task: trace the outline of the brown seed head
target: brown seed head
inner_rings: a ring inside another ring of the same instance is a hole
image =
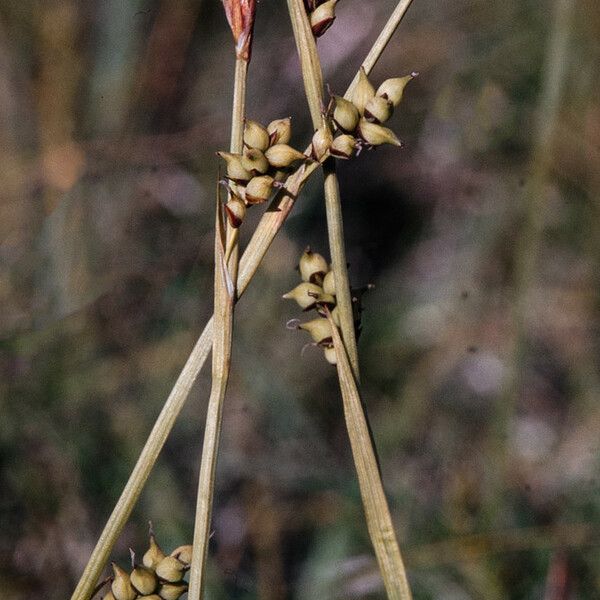
[[[228,21],[232,32],[235,43],[237,57],[242,59],[248,62],[251,58],[252,40],[256,8],[256,0],[222,0],[226,15]]]

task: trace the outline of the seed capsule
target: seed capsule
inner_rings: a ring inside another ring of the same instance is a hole
[[[329,127],[324,126],[315,131],[312,140],[312,154],[314,159],[321,162],[326,156],[333,141],[333,137]]]
[[[323,292],[326,294],[335,295],[336,291],[335,290],[335,286],[334,273],[330,270],[325,276],[323,282]]]
[[[148,568],[137,565],[132,571],[130,576],[130,580],[132,585],[138,593],[145,595],[152,594],[155,590],[158,584],[158,581],[154,571]]]
[[[185,565],[190,565],[192,560],[192,553],[193,549],[192,545],[182,545],[177,548],[171,552],[171,556],[176,558]]]
[[[103,600],[115,600],[115,598],[111,590],[110,590],[103,596]]]
[[[137,594],[131,584],[129,575],[115,563],[112,563],[114,578],[111,584],[111,591],[114,596],[115,600],[135,600]]]
[[[240,227],[246,214],[246,205],[241,199],[236,196],[232,196],[230,200],[224,205],[228,220],[232,228],[236,229]]]
[[[272,146],[264,153],[269,163],[274,167],[279,169],[289,167],[294,161],[303,160],[307,158],[306,156],[297,150],[286,144],[279,143]]]
[[[355,138],[348,134],[344,134],[335,138],[332,143],[330,149],[330,154],[336,158],[345,159],[351,158],[355,152],[357,143]]]
[[[246,119],[245,122],[243,138],[244,143],[250,148],[261,150],[263,153],[269,146],[269,134],[266,128],[256,121]]]
[[[401,146],[402,144],[392,130],[381,125],[369,122],[364,119],[361,119],[358,130],[363,140],[367,143],[374,146],[385,144],[391,144],[397,146]]]
[[[337,357],[335,349],[333,346],[326,346],[324,349],[324,355],[326,359],[330,364],[335,365],[337,364]]]
[[[364,116],[370,121],[377,123],[382,123],[388,120],[392,114],[393,110],[393,104],[384,97],[375,96],[369,100],[369,101],[365,107]]]
[[[303,282],[287,293],[282,296],[285,299],[290,299],[295,300],[302,309],[306,310],[315,305],[317,297],[321,295],[323,291],[321,287],[313,283]]]
[[[245,169],[242,164],[241,155],[221,151],[216,153],[227,162],[227,177],[238,182],[244,182],[250,180],[252,176],[252,173]]]
[[[375,90],[369,80],[363,67],[361,67],[359,73],[359,79],[352,95],[352,101],[362,117],[364,113],[365,108],[370,99],[375,95]]]
[[[312,31],[314,36],[318,37],[322,36],[333,23],[335,19],[335,6],[338,0],[328,0],[316,8],[310,15],[310,22]]]
[[[178,582],[183,579],[183,573],[185,569],[185,565],[175,557],[167,556],[158,563],[156,569],[156,573],[159,578],[165,581],[172,583]]]
[[[353,103],[340,96],[334,96],[335,107],[333,114],[333,120],[340,129],[346,132],[350,132],[354,131],[359,121],[360,116],[357,108]]]
[[[246,148],[241,158],[242,167],[248,171],[255,174],[265,174],[269,168],[269,164],[263,152],[254,148]]]
[[[159,562],[166,556],[156,541],[154,534],[151,534],[149,548],[143,556],[142,561],[143,565],[148,568],[154,570]]]
[[[288,144],[291,138],[291,118],[277,119],[268,124],[267,128],[270,138],[270,145],[281,144]]]
[[[270,175],[263,175],[261,176],[253,177],[247,185],[245,193],[245,199],[248,204],[257,204],[265,202],[271,194],[273,188],[274,180]]]
[[[331,341],[332,335],[331,327],[327,319],[321,318],[320,317],[313,320],[298,325],[298,328],[307,331],[315,342],[319,344],[327,343]]]
[[[324,257],[318,253],[313,252],[308,247],[300,258],[299,264],[299,268],[302,280],[306,282],[316,283],[320,283],[328,270],[328,264]]]
[[[381,84],[377,90],[376,95],[380,97],[383,97],[390,101],[395,107],[399,104],[402,98],[405,87],[410,80],[417,76],[417,72],[410,75],[398,78],[387,79]]]
[[[180,596],[187,592],[188,586],[186,583],[180,583],[176,584],[169,583],[161,585],[158,591],[160,597],[164,600],[178,600]]]

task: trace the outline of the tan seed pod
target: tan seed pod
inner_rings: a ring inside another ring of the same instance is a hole
[[[137,594],[131,584],[129,574],[115,563],[112,563],[114,578],[111,584],[111,591],[114,596],[115,600],[135,600]]]
[[[324,355],[327,361],[328,362],[333,365],[337,365],[337,357],[335,349],[333,346],[328,346],[324,347]]]
[[[103,600],[115,600],[115,597],[111,590],[110,590],[103,596]]]
[[[156,575],[153,570],[142,566],[136,565],[130,575],[130,580],[132,585],[137,592],[144,595],[152,594],[155,590],[158,584],[158,581]]]
[[[360,116],[357,108],[353,103],[340,96],[334,96],[334,101],[335,105],[333,113],[333,119],[336,124],[342,131],[351,132],[355,130],[358,124]]]
[[[187,592],[189,586],[185,583],[168,583],[161,585],[158,591],[160,598],[164,600],[178,600],[183,594]]]
[[[375,90],[373,86],[370,82],[363,67],[361,67],[359,71],[359,79],[354,89],[352,96],[352,101],[361,116],[364,114],[365,107],[369,101],[375,94]]]
[[[355,138],[347,133],[336,137],[333,141],[330,148],[330,154],[337,158],[344,159],[348,159],[352,157],[356,150],[357,142]]]
[[[145,567],[154,570],[159,562],[166,556],[156,541],[154,534],[150,534],[150,540],[149,547],[145,554],[143,555],[142,562]]]
[[[323,282],[323,291],[325,294],[336,295],[335,287],[334,273],[331,269],[325,276]]]
[[[303,160],[307,158],[306,156],[297,150],[286,144],[275,144],[269,148],[265,153],[265,155],[270,165],[278,169],[289,167],[293,163],[299,160]]]
[[[247,184],[245,192],[245,199],[248,204],[258,204],[267,201],[270,196],[273,189],[274,181],[273,177],[266,175],[260,175],[262,176],[253,177]]]
[[[142,597],[146,600],[162,600],[160,596],[157,594],[149,594],[151,595],[144,596]]]
[[[312,140],[312,155],[315,160],[320,161],[324,160],[327,156],[331,145],[333,141],[333,137],[329,127],[324,126],[315,131]]]
[[[310,13],[310,22],[312,31],[314,36],[318,37],[322,36],[333,23],[335,19],[335,6],[338,0],[329,0],[316,7],[316,9]]]
[[[387,79],[381,84],[377,90],[376,95],[388,99],[395,107],[401,102],[404,90],[409,81],[416,77],[418,73],[413,73],[410,75],[398,78]]]
[[[170,555],[176,558],[185,565],[190,565],[192,560],[193,545],[183,545],[178,547],[172,551]]]
[[[331,327],[327,319],[321,318],[320,317],[307,322],[299,324],[297,328],[307,331],[311,336],[313,340],[318,344],[323,344],[331,341],[332,335]]]
[[[268,131],[264,126],[257,122],[252,120],[246,119],[244,128],[243,139],[244,143],[247,147],[257,149],[263,152],[269,147],[270,140]]]
[[[300,258],[299,265],[300,274],[303,281],[320,284],[322,282],[323,278],[328,270],[328,265],[326,260],[320,253],[313,252],[308,247]]]
[[[382,123],[388,120],[392,114],[393,110],[393,104],[385,98],[380,96],[375,96],[370,99],[365,108],[364,115],[367,120],[377,123]]]
[[[268,124],[267,128],[270,138],[270,145],[281,144],[288,144],[291,138],[291,117],[281,119],[277,119]]]
[[[285,299],[290,299],[295,300],[300,307],[305,310],[310,308],[315,305],[317,297],[321,295],[323,291],[321,287],[313,283],[303,282],[287,293],[282,296]]]
[[[186,567],[183,563],[173,556],[167,556],[158,563],[156,569],[156,573],[159,578],[167,582],[174,583],[181,581]]]
[[[385,144],[389,144],[397,146],[401,146],[402,144],[392,130],[381,125],[369,122],[364,119],[361,119],[358,129],[360,135],[365,142],[373,146]]]
[[[225,209],[228,220],[232,228],[236,229],[240,227],[244,219],[246,212],[246,205],[241,199],[236,196],[232,196],[225,205]]]
[[[269,168],[269,164],[263,152],[254,148],[246,148],[242,154],[241,161],[243,168],[252,173],[257,174],[263,174],[267,172]]]
[[[249,181],[253,174],[242,166],[241,155],[221,151],[216,153],[226,161],[226,169],[227,177],[235,181],[240,182]]]

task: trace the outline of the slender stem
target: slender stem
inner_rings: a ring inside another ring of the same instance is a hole
[[[233,319],[235,300],[235,283],[237,279],[239,250],[237,230],[227,222],[226,231],[223,223],[221,202],[217,191],[215,238],[214,311],[214,323],[212,377],[211,391],[208,404],[197,496],[192,561],[190,569],[189,600],[198,600],[202,598],[205,585],[205,574],[208,551],[216,469],[222,420],[223,407],[230,371],[233,334]],[[246,85],[248,61],[237,56],[235,66],[230,151],[239,154],[243,149]],[[225,253],[231,243],[231,251],[227,260]]]
[[[396,30],[413,0],[399,0],[397,5],[392,14],[381,31],[377,39],[371,48],[361,65],[367,74],[369,74],[377,62]],[[353,91],[359,79],[359,72],[357,72],[344,97],[348,99],[352,96]]]
[[[340,326],[343,340],[347,350],[355,377],[359,381],[358,353],[357,349],[344,239],[343,224],[339,187],[333,159],[324,162],[324,189],[329,243],[336,290],[336,300],[340,317]],[[303,75],[306,95],[315,129],[322,125],[322,75],[315,40],[310,27],[303,0],[288,0],[288,6]]]
[[[363,402],[359,392],[343,342],[330,314],[327,314],[331,328],[333,342],[336,354],[338,374],[343,401],[344,413],[359,484],[369,535],[371,539],[388,598],[392,600],[408,600],[412,598],[404,565],[395,533],[391,516],[379,472],[375,453],[370,440],[370,432],[363,408]]]
[[[241,153],[243,149],[243,138],[245,111],[245,102],[248,62],[240,58],[236,58],[234,77],[234,86],[232,110],[230,145],[230,152],[235,153]]]
[[[208,405],[198,488],[192,559],[190,573],[189,600],[198,600],[202,599],[205,582],[204,577],[208,550],[216,468],[222,420],[223,407],[230,369],[233,327],[234,286],[229,273],[225,255],[225,235],[224,228],[220,222],[222,218],[222,207],[217,199],[217,225],[215,235],[215,250],[214,305],[215,309],[211,392]]]
[[[177,417],[181,411],[196,379],[206,360],[212,346],[214,320],[211,316],[197,341],[171,391],[147,439],[136,464],[102,532],[73,594],[70,600],[88,600],[107,562],[109,556],[138,499],[152,469]],[[320,165],[315,162],[303,166],[288,178],[284,188],[277,195],[271,206],[264,214],[239,262],[236,302],[242,296],[258,269],[270,245],[291,211],[297,198],[306,182]]]

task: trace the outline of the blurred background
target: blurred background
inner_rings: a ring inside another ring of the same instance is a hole
[[[377,149],[339,166],[351,277],[355,285],[376,284],[366,298],[360,347],[363,389],[380,454],[385,485],[416,600],[521,599],[567,600],[600,598],[600,268],[600,11],[596,0],[458,0],[450,3],[416,0],[371,77],[376,86],[385,78],[420,71],[390,123],[406,147]],[[170,389],[212,310],[213,211],[218,149],[228,148],[233,56],[230,34],[218,0],[0,0],[0,587],[4,599],[68,599]],[[328,256],[321,179],[318,174],[306,189],[237,310],[233,369],[223,423],[210,568],[210,599],[378,599],[384,596],[365,525],[345,427],[335,371],[314,347],[300,353],[308,338],[284,326],[299,311],[279,297],[297,283],[296,262],[306,244]],[[126,567],[129,547],[143,553],[150,519],[165,550],[190,541],[209,380],[205,367],[112,557]],[[259,2],[248,94],[247,116],[263,122],[292,115],[295,146],[304,148],[312,134],[285,3],[273,0]],[[319,42],[325,78],[335,92],[343,92],[394,6],[394,1],[342,0],[335,24]],[[244,241],[263,209],[257,206],[244,226]]]

